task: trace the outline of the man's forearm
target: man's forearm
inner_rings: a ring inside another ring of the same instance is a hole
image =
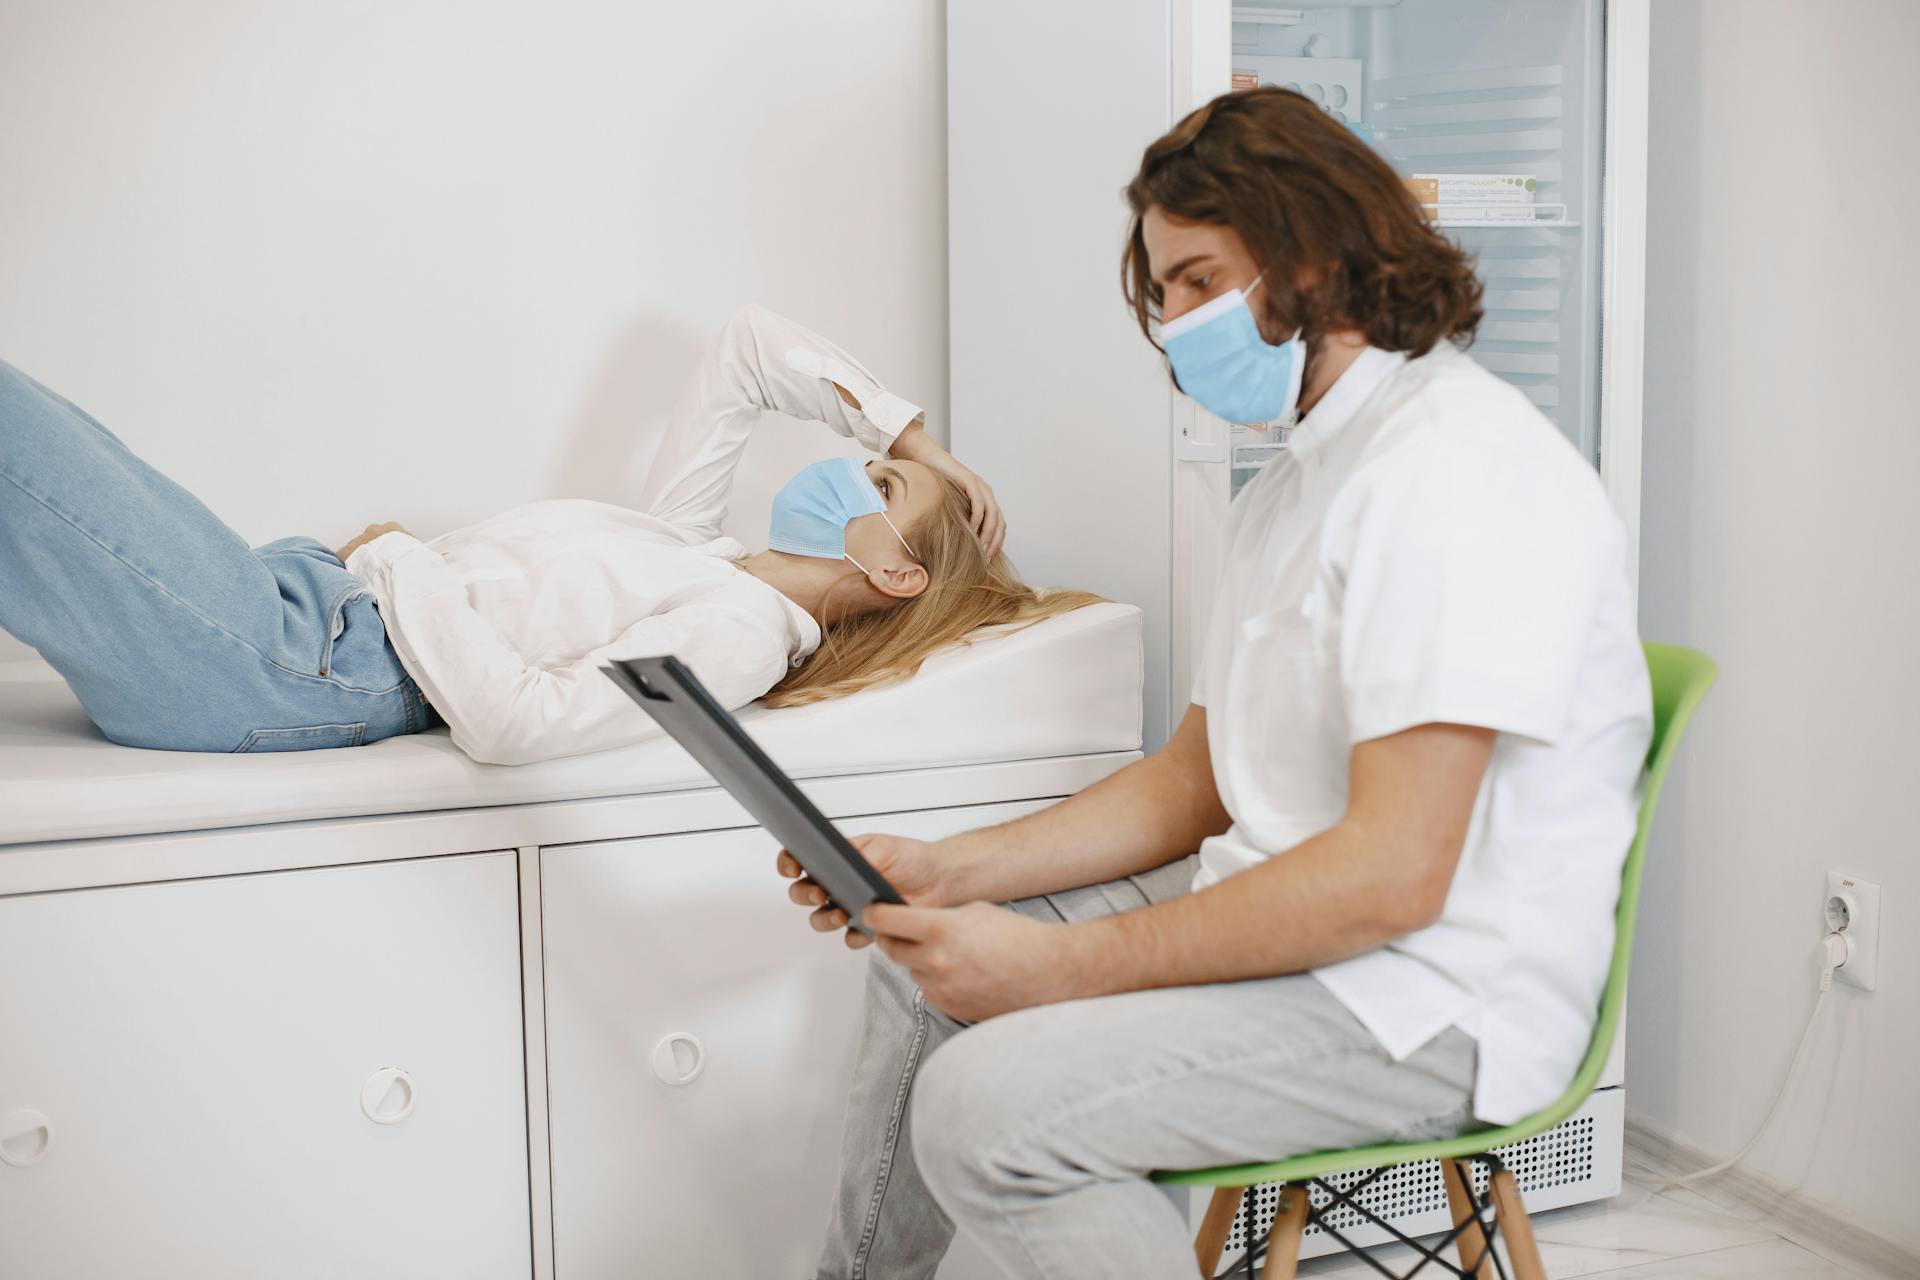
[[[1221,805],[1205,752],[1205,716],[1195,709],[1166,747],[1054,806],[1014,822],[975,831],[941,842],[941,854],[951,860],[947,898],[954,904],[970,901],[1003,902],[1108,881],[1154,868],[1192,852],[1203,839],[1225,830],[1230,821]]]
[[[1235,981],[1301,972],[1369,951],[1425,925],[1429,903],[1396,860],[1343,824],[1284,853],[1195,894],[1095,922],[1070,927],[1070,999],[1152,988]]]
[[[1364,953],[1432,924],[1443,910],[1494,741],[1493,730],[1432,723],[1362,744],[1352,753],[1349,809],[1335,826],[1205,890],[1137,911],[1061,929],[1063,998],[1275,976],[1309,970]]]

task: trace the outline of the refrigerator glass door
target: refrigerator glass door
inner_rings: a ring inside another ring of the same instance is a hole
[[[1436,224],[1473,256],[1484,290],[1484,314],[1472,352],[1480,363],[1521,389],[1593,462],[1599,457],[1600,230],[1605,18],[1602,0],[1401,0],[1397,3],[1315,5],[1309,1],[1286,10],[1243,3],[1233,9],[1232,66],[1235,84],[1276,84],[1302,92],[1368,139],[1405,178],[1423,175],[1415,190]],[[1261,441],[1237,432],[1230,485],[1235,493],[1257,469]]]
[[[1230,76],[1194,76],[1194,104],[1211,96],[1205,89],[1271,84],[1301,92],[1371,143],[1405,179],[1423,178],[1415,191],[1437,227],[1470,254],[1483,288],[1483,317],[1470,352],[1483,366],[1517,387],[1598,467],[1601,449],[1602,234],[1606,0],[1242,0],[1216,8],[1194,0],[1194,18],[1228,21]],[[1225,506],[1284,448],[1284,431],[1229,427],[1179,397],[1194,439],[1221,442],[1217,463],[1176,455],[1173,482],[1174,619],[1169,687],[1176,700],[1188,690],[1211,611]]]

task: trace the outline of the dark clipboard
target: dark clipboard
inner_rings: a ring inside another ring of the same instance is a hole
[[[796,858],[802,867],[848,915],[853,927],[871,935],[862,922],[864,910],[874,902],[902,904],[903,899],[839,832],[677,658],[668,656],[621,660],[601,668]]]

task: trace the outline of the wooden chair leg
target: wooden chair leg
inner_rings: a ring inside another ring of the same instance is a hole
[[[1494,1272],[1485,1234],[1478,1224],[1472,1205],[1472,1176],[1464,1162],[1457,1160],[1443,1160],[1441,1169],[1454,1225],[1469,1223],[1459,1234],[1456,1242],[1461,1269],[1469,1271],[1481,1280],[1491,1280]]]
[[[1280,1189],[1282,1202],[1271,1229],[1268,1248],[1260,1272],[1262,1280],[1294,1280],[1309,1206],[1309,1188],[1304,1184],[1285,1184]]]
[[[1215,1189],[1195,1243],[1195,1252],[1200,1274],[1208,1280],[1215,1276],[1221,1255],[1245,1193],[1245,1187],[1220,1187]]]
[[[1514,1176],[1505,1167],[1499,1167],[1491,1174],[1490,1191],[1499,1232],[1506,1238],[1508,1258],[1516,1280],[1547,1280],[1532,1229],[1529,1216],[1522,1201]]]

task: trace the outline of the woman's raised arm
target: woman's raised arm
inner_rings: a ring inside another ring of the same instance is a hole
[[[849,353],[821,336],[756,304],[739,309],[704,356],[676,402],[669,428],[642,491],[640,508],[702,537],[718,537],[735,471],[751,431],[768,410],[821,423],[879,453],[887,452],[904,430],[924,417],[919,406],[889,392]]]

